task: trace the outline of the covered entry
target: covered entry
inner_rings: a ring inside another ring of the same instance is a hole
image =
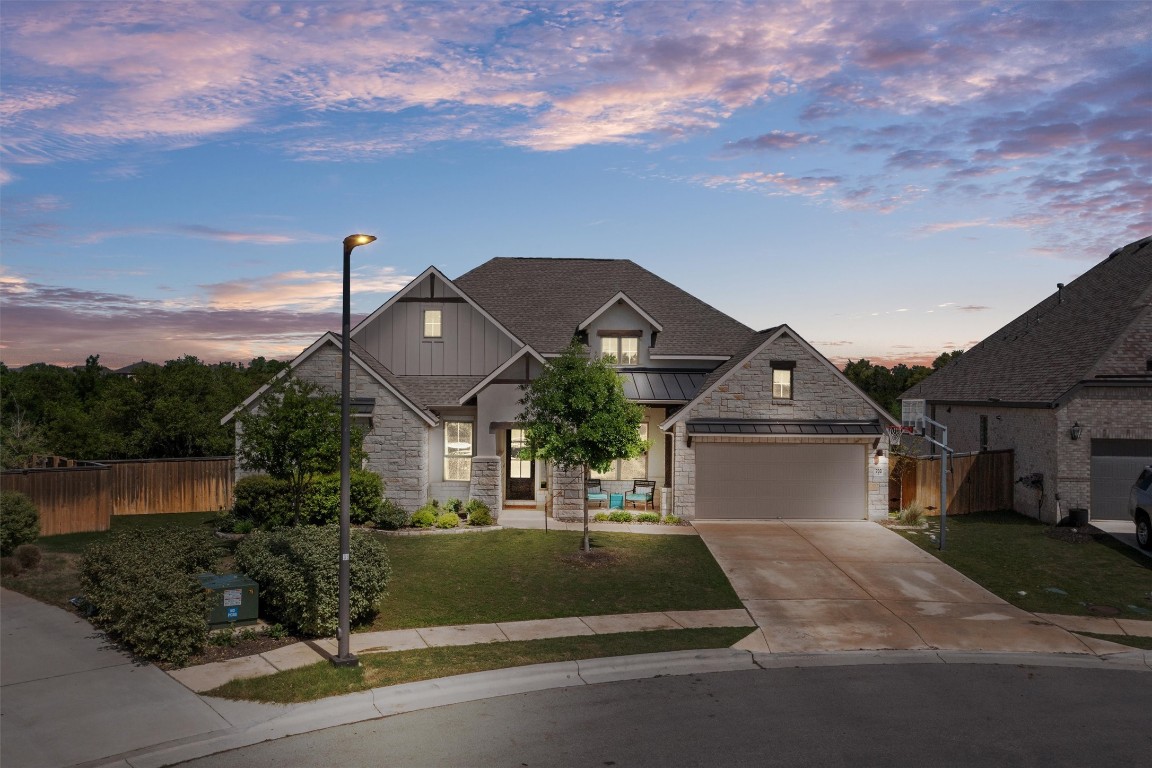
[[[1092,518],[1108,520],[1128,520],[1127,504],[1131,487],[1145,466],[1152,464],[1152,440],[1093,439],[1091,445],[1091,502],[1090,513]]]
[[[698,519],[815,519],[862,520],[868,517],[866,446],[861,444],[716,442],[697,440],[696,445],[696,514]]]

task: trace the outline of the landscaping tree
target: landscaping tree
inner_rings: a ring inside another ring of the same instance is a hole
[[[316,384],[289,375],[277,382],[267,391],[255,411],[241,411],[236,420],[239,437],[236,454],[239,465],[246,470],[265,473],[274,478],[285,481],[290,485],[294,523],[299,525],[301,507],[308,488],[316,476],[338,471],[340,462],[341,415],[339,397],[322,391]],[[354,430],[352,442],[354,452],[352,465],[357,466],[356,448],[363,438]]]
[[[625,398],[621,378],[606,359],[590,357],[587,347],[574,338],[562,355],[546,363],[540,376],[522,387],[524,395],[520,402],[524,409],[517,419],[524,425],[527,446],[523,458],[543,459],[564,470],[576,468],[606,472],[615,460],[640,456],[647,448],[647,441],[640,438],[639,426],[643,418],[643,408]],[[585,503],[582,551],[589,552],[588,511]]]

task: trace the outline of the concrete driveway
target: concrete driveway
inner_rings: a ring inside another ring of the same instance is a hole
[[[737,645],[738,649],[779,653],[804,653],[861,650],[941,650],[999,652],[1107,653],[1130,650],[1123,646],[1078,636],[1009,604],[892,531],[872,522],[700,521],[693,524],[727,576],[760,630]]]

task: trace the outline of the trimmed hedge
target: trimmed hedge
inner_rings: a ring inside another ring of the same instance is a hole
[[[25,494],[14,491],[0,491],[0,556],[10,556],[19,545],[34,542],[39,536],[39,517],[37,508]]]
[[[95,611],[90,621],[135,655],[143,658],[179,664],[203,650],[208,635],[206,596],[193,575],[212,569],[220,552],[215,540],[208,532],[173,526],[165,526],[153,529],[132,529],[113,533],[87,547],[80,564],[80,580],[84,595]]]
[[[338,626],[340,533],[338,525],[306,526],[254,532],[238,545],[235,555],[238,568],[261,585],[261,611],[298,634],[317,637],[334,635]],[[353,623],[364,621],[375,615],[377,602],[384,592],[391,572],[385,546],[370,534],[353,530],[350,542],[350,618]]]
[[[237,519],[248,520],[260,528],[269,529],[294,523],[290,483],[264,475],[253,475],[242,478],[235,483],[233,513]],[[313,525],[324,525],[338,522],[340,509],[340,474],[334,473],[316,478],[305,493],[302,503],[301,521]],[[350,477],[350,519],[353,524],[362,524],[372,520],[382,501],[384,484],[378,474],[363,470],[352,470]]]

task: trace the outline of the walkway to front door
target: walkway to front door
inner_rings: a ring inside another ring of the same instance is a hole
[[[1012,606],[894,532],[872,522],[790,521],[695,521],[695,526],[761,630],[736,647],[781,653],[893,649],[1022,652],[1092,653],[1089,638],[1080,638],[1025,611]]]

